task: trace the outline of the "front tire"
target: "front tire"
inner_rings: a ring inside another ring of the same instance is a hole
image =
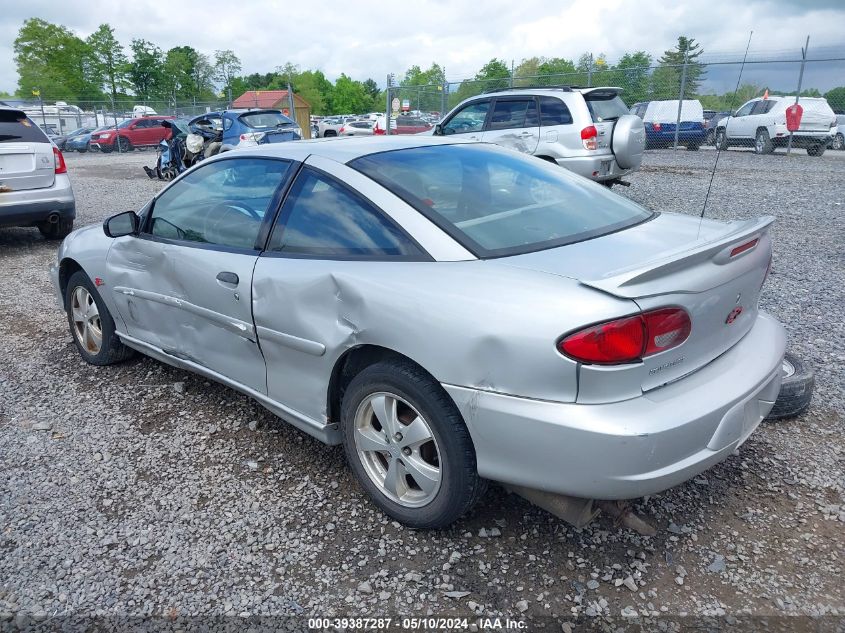
[[[845,150],[845,136],[841,133],[837,133],[832,143],[831,148],[835,150]]]
[[[82,358],[89,364],[100,366],[108,365],[123,361],[134,355],[134,350],[124,345],[117,336],[114,321],[95,286],[84,272],[80,270],[70,275],[65,294],[65,306],[70,330],[75,344]]]
[[[456,521],[471,508],[484,492],[486,484],[477,474],[475,451],[467,428],[457,408],[440,384],[419,367],[406,360],[380,361],[365,369],[353,379],[343,395],[341,417],[343,441],[348,461],[359,483],[378,507],[394,519],[411,528],[442,528]]]
[[[754,150],[756,154],[771,154],[774,150],[774,146],[770,138],[768,131],[764,129],[761,129],[756,132]]]
[[[715,138],[715,144],[718,150],[728,150],[728,142],[725,129],[721,128],[717,130]]]
[[[115,141],[115,145],[114,150],[121,152],[128,152],[133,150],[132,144],[129,139],[121,136]]]

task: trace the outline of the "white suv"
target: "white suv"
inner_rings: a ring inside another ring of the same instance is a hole
[[[747,102],[732,115],[721,120],[716,128],[716,146],[723,150],[730,146],[753,146],[756,154],[771,154],[776,147],[786,147],[789,135],[786,125],[786,110],[795,103],[795,96],[770,96],[766,98],[757,98]],[[836,133],[836,117],[825,98],[800,98],[799,103],[803,109],[803,113],[798,130],[793,133],[792,146],[806,149],[809,156],[821,156]]]
[[[642,120],[632,114],[619,96],[622,89],[613,87],[581,88],[526,87],[493,91],[465,100],[448,113],[433,131],[434,135],[458,135],[462,138],[489,142],[548,160],[587,178],[610,185],[620,181],[621,177],[639,168],[645,145],[645,132]]]

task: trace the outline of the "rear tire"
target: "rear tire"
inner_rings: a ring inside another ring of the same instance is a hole
[[[798,358],[787,352],[785,356],[783,365],[785,373],[780,391],[772,409],[766,419],[771,420],[777,420],[795,417],[805,412],[810,407],[814,388],[814,373]]]
[[[73,229],[73,219],[60,217],[56,223],[51,223],[47,221],[42,222],[37,225],[39,230],[44,238],[50,240],[55,240],[64,239]]]
[[[398,359],[382,361],[366,368],[353,379],[343,394],[341,412],[342,433],[347,459],[359,483],[375,504],[391,517],[411,528],[443,528],[467,513],[486,490],[486,482],[477,475],[475,450],[467,428],[455,404],[437,381],[412,362]],[[387,485],[391,472],[398,473],[393,486]],[[419,484],[415,472],[428,477]],[[380,425],[382,416],[389,419],[385,426]]]
[[[845,150],[845,136],[841,133],[837,133],[832,143],[831,148],[835,150]]]
[[[812,145],[807,147],[807,154],[810,156],[818,157],[823,155],[826,149],[823,144]]]
[[[101,366],[122,362],[135,355],[135,351],[122,343],[117,335],[114,322],[98,291],[85,272],[78,270],[69,278],[65,294],[65,308],[72,337],[81,356],[89,364]]]
[[[774,146],[770,138],[768,131],[764,129],[759,129],[756,134],[754,150],[756,154],[764,155],[765,154],[771,154],[774,150]]]

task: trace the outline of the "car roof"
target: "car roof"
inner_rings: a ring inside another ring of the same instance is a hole
[[[230,157],[236,154],[288,159],[302,161],[312,155],[320,156],[341,163],[345,163],[364,156],[394,150],[441,145],[452,145],[472,143],[472,141],[423,135],[387,136],[375,137],[349,137],[305,140],[261,145],[225,152],[217,157]]]

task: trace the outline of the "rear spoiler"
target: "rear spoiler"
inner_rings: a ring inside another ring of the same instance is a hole
[[[727,231],[713,240],[631,268],[611,271],[600,279],[580,280],[582,284],[618,297],[631,299],[670,293],[690,293],[701,292],[720,285],[736,278],[738,272],[735,266],[724,266],[730,262],[744,261],[749,269],[756,265],[757,258],[744,256],[764,248],[769,249],[768,230],[775,218],[771,216],[763,216],[757,219],[732,222],[727,227]],[[756,240],[754,244],[735,256],[731,256],[731,251],[738,246],[745,245]]]

